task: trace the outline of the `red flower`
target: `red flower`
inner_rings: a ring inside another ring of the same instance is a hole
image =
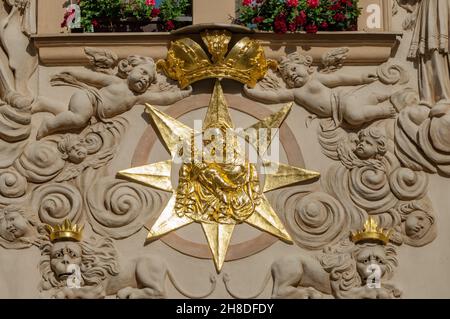
[[[258,23],[262,23],[265,19],[265,18],[261,16],[257,16],[259,17],[256,17],[253,19],[253,23],[258,24]]]
[[[288,26],[289,31],[294,32],[296,31],[297,27],[296,23],[289,23]]]
[[[160,9],[157,8],[153,8],[151,12],[151,16],[153,17],[157,17],[160,13]]]
[[[352,7],[353,5],[352,1],[350,0],[340,0],[340,2],[342,5],[346,5],[348,7]]]
[[[297,7],[298,5],[298,0],[286,0],[286,5],[289,7]]]
[[[145,4],[148,6],[154,6],[156,4],[155,0],[146,0]]]
[[[307,0],[307,3],[310,8],[317,8],[319,6],[320,2],[320,0]]]
[[[94,27],[98,27],[99,26],[99,22],[95,19],[94,18],[91,22],[91,23]]]
[[[281,13],[277,16],[275,17],[275,21],[279,20],[280,21],[285,21],[286,17],[285,13],[283,12]]]
[[[328,28],[328,23],[325,21],[320,24],[320,28],[323,30],[327,30]]]
[[[340,12],[336,13],[334,16],[334,20],[337,22],[341,22],[345,21],[346,18],[344,14]]]
[[[300,11],[298,15],[295,19],[296,24],[303,26],[306,22],[307,20],[307,16],[305,12],[306,11]]]
[[[275,21],[274,26],[274,31],[277,33],[286,33],[287,31],[287,26],[285,22],[283,21]]]
[[[252,0],[243,0],[242,3],[243,6],[250,6],[252,4]]]
[[[165,29],[168,31],[170,31],[174,29],[175,28],[175,24],[174,23],[172,20],[168,20],[165,24]]]
[[[287,31],[287,27],[284,14],[280,14],[275,18],[274,27],[274,31],[277,33],[286,33]]]
[[[305,29],[307,33],[316,33],[318,32],[318,28],[317,26],[313,24],[310,24],[306,26]]]
[[[329,8],[333,11],[338,11],[342,8],[341,5],[342,4],[337,3],[335,4],[334,4]]]

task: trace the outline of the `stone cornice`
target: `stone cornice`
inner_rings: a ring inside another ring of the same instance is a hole
[[[401,33],[387,32],[376,33],[360,32],[320,32],[316,34],[297,33],[291,34],[277,34],[266,32],[256,32],[252,34],[245,34],[260,41],[265,49],[267,57],[275,59],[295,50],[312,55],[315,61],[319,60],[323,53],[334,48],[343,47],[351,48],[345,64],[350,65],[371,65],[383,63],[388,60],[397,44]],[[157,59],[165,57],[171,41],[188,35],[184,34],[163,33],[91,33],[69,34],[41,34],[33,36],[34,44],[38,48],[41,64],[47,66],[72,65],[85,65],[88,61],[84,54],[83,48],[88,46],[108,49],[112,50],[122,58],[130,54],[137,54],[151,56]],[[235,34],[235,37],[243,37],[243,34]]]

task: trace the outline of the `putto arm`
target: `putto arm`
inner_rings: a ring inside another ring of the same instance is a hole
[[[190,96],[192,93],[192,87],[188,86],[185,90],[168,91],[158,92],[147,92],[139,96],[137,103],[142,104],[149,103],[159,105],[170,105],[185,98]]]
[[[329,88],[333,88],[341,86],[353,86],[367,84],[374,82],[378,79],[378,75],[371,73],[367,73],[355,75],[351,75],[342,73],[336,73],[332,74],[317,74],[316,79]]]
[[[264,91],[261,89],[252,89],[245,85],[244,90],[245,94],[250,98],[257,100],[264,103],[281,103],[294,101],[295,97],[293,89],[283,89],[275,91],[270,91],[268,90]]]
[[[77,80],[86,84],[97,87],[105,87],[117,82],[122,81],[118,77],[88,70],[68,70],[60,73],[63,75],[67,75],[71,76]]]

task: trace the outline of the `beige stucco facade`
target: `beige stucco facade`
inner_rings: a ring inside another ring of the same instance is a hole
[[[193,0],[193,24],[210,24],[179,33],[62,33],[63,0],[30,0],[31,6],[24,12],[4,0],[0,13],[0,93],[0,298],[73,297],[51,263],[57,244],[82,259],[82,297],[133,298],[156,297],[180,298],[191,297],[224,298],[273,297],[290,298],[315,297],[338,298],[450,298],[450,279],[447,270],[450,265],[450,220],[449,115],[446,90],[450,85],[448,74],[448,49],[440,49],[430,62],[420,54],[411,57],[411,44],[417,30],[425,25],[419,13],[416,24],[405,30],[405,20],[424,9],[420,0],[414,9],[386,0],[360,0],[363,11],[357,32],[320,32],[314,35],[301,33],[279,35],[226,26],[236,9],[234,0],[211,1]],[[233,45],[244,36],[259,41],[266,58],[278,61],[279,68],[271,71],[252,88],[231,79],[223,79],[221,83],[234,126],[246,128],[278,111],[289,102],[295,103],[280,128],[279,162],[319,172],[321,178],[271,191],[265,195],[293,240],[291,245],[245,223],[236,226],[222,270],[217,272],[201,224],[193,223],[146,244],[148,232],[168,203],[171,193],[117,178],[116,173],[130,168],[168,160],[171,156],[144,107],[142,100],[190,127],[205,116],[214,87],[214,79],[201,80],[184,89],[161,72],[148,80],[148,94],[129,92],[130,72],[140,65],[150,74],[155,67],[154,62],[167,58],[172,42],[188,37],[201,44],[200,32],[206,29],[230,30]],[[84,226],[83,239],[90,242],[79,246],[73,242],[49,242],[42,224],[58,225],[66,219]],[[388,245],[351,242],[350,232],[360,230],[368,217],[373,217],[381,227],[392,230]],[[381,288],[367,288],[359,267],[364,263],[364,253],[369,260],[383,259]],[[349,290],[337,288],[329,273],[345,267],[352,275]],[[420,76],[431,64],[443,71],[428,83]],[[306,82],[298,85],[292,66],[304,67]],[[94,282],[99,272],[107,288],[97,291]],[[85,267],[90,257],[98,272],[89,273]],[[29,35],[24,30],[24,15],[30,16]],[[15,226],[11,216],[23,224]],[[301,279],[311,283],[303,288]],[[440,91],[430,83],[439,83]]]

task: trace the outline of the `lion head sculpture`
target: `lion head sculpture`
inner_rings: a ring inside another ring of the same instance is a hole
[[[96,286],[102,283],[107,277],[119,274],[117,258],[117,253],[110,238],[101,238],[96,240],[92,238],[91,240],[82,242],[62,241],[53,243],[49,241],[45,242],[41,247],[41,253],[40,270],[42,275],[42,279],[40,287],[41,291],[65,287],[67,283],[67,278],[72,274],[68,269],[68,265],[74,265],[79,267],[81,274],[81,286]]]
[[[333,293],[337,296],[354,288],[364,286],[370,273],[367,270],[369,265],[378,265],[381,271],[381,278],[384,280],[391,278],[394,269],[398,264],[395,247],[391,244],[381,245],[374,243],[353,244],[350,240],[346,239],[335,245],[324,249],[324,252],[320,259],[321,267],[330,274],[330,279],[333,291]]]

